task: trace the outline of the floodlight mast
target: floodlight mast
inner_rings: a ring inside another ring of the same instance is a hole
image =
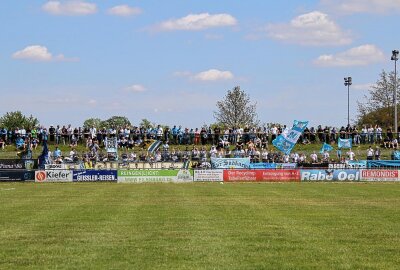
[[[347,127],[350,127],[350,120],[349,113],[350,115],[349,102],[350,104],[349,97],[349,93],[350,85],[352,85],[352,77],[345,77],[344,80],[345,81],[344,85],[347,86],[348,93],[347,98],[348,103],[347,106],[348,104],[347,108],[348,106],[347,115],[347,121],[348,119]]]
[[[394,98],[394,132],[397,139],[398,137],[398,129],[397,104],[397,63],[399,52],[398,50],[393,50],[391,60],[395,62],[394,79],[394,94],[393,92]]]

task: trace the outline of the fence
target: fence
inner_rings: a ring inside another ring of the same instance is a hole
[[[153,169],[141,170],[135,169],[113,170],[83,170],[49,169],[47,170],[6,170],[0,171],[0,182],[15,182],[34,181],[39,183],[50,182],[104,182],[127,183],[180,183],[203,182],[226,182],[230,183],[235,182],[316,182],[321,181],[334,182],[358,182],[362,181],[369,182],[378,182],[383,181],[400,182],[400,170],[372,169],[267,169],[219,169],[215,170],[163,169]]]

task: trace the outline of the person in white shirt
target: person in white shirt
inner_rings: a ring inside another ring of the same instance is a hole
[[[310,156],[312,163],[317,163],[318,161],[318,157],[316,153],[315,154],[315,150]]]
[[[373,126],[369,126],[367,130],[368,138],[368,142],[371,144],[375,143],[374,142],[374,128]]]
[[[163,135],[163,128],[159,125],[158,125],[157,129],[156,133],[157,131],[157,140],[161,140]]]
[[[378,124],[375,129],[377,143],[380,144],[381,144],[382,140],[382,129]]]
[[[374,151],[370,145],[369,148],[367,150],[367,160],[373,160],[374,155]]]
[[[268,151],[265,149],[263,150],[261,156],[262,154],[262,160],[263,162],[267,162],[268,160]]]
[[[398,141],[395,137],[392,141],[392,143],[393,149],[397,149],[398,147]]]
[[[217,152],[219,151],[217,151],[215,146],[212,146],[210,151],[209,154],[210,152],[210,157],[216,157],[217,156]]]
[[[97,133],[97,130],[93,125],[91,129],[90,127],[90,135],[93,140],[95,138]]]
[[[350,148],[348,152],[347,153],[348,159],[351,161],[353,161],[355,157],[355,153],[353,152],[351,148]]]
[[[273,126],[271,129],[272,140],[274,140],[277,136],[277,134],[278,130],[276,126]]]
[[[328,162],[329,160],[329,158],[330,156],[328,151],[324,151],[322,155],[323,160],[324,162]]]

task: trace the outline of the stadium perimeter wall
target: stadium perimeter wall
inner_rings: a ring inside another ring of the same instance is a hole
[[[13,182],[34,181],[38,183],[53,182],[104,182],[127,183],[180,183],[203,182],[289,182],[338,181],[358,182],[387,181],[400,182],[400,174],[399,170],[389,169],[215,169],[205,170],[169,169],[159,169],[139,170],[135,169],[127,170],[72,170],[60,169],[38,170],[22,170],[11,169],[7,170],[0,170],[0,182]]]

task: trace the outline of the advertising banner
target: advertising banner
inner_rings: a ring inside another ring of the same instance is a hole
[[[346,164],[347,162],[347,166],[348,168],[357,169],[363,169],[367,168],[367,161],[365,160],[360,160],[358,161],[347,161]]]
[[[26,169],[30,170],[36,168],[37,168],[37,161],[32,159],[0,159],[0,170],[13,170]]]
[[[268,182],[300,182],[300,172],[299,170],[289,169],[284,169],[280,170],[279,169],[275,170],[263,170],[258,172],[257,177],[257,181]]]
[[[250,165],[250,169],[275,169],[277,166],[277,164],[275,163],[251,163]]]
[[[211,158],[211,165],[213,169],[246,169],[250,168],[250,157],[246,158]]]
[[[33,171],[19,171],[8,170],[4,171],[0,171],[0,182],[25,181],[30,180],[34,180],[35,174],[35,172]]]
[[[193,170],[186,170],[180,169],[182,170],[118,170],[117,174],[119,183],[137,183],[158,182],[172,182],[176,183],[191,182],[193,181]]]
[[[88,182],[107,181],[117,181],[117,170],[74,170],[73,173],[72,178],[73,182]]]
[[[194,173],[194,181],[197,182],[222,182],[223,180],[223,170],[195,170]]]
[[[35,182],[72,182],[72,171],[70,170],[47,170],[45,171],[36,171],[35,174]]]
[[[399,181],[399,171],[397,170],[375,170],[371,169],[373,170],[361,170],[361,180],[364,181]]]
[[[300,170],[287,170],[281,169],[283,170],[224,170],[223,174],[223,178],[225,182],[300,182]]]
[[[297,168],[297,163],[251,163],[249,168],[252,169],[293,169]]]
[[[376,168],[374,169],[381,168],[400,168],[400,160],[368,160],[367,163],[367,167],[370,168]]]
[[[45,164],[45,170],[61,170],[66,169],[66,168],[65,164]]]
[[[301,181],[359,181],[360,179],[360,170],[352,170],[354,169],[342,170],[338,169],[338,170],[333,169],[321,170],[307,170],[303,169],[299,172],[301,172]]]
[[[276,166],[277,169],[293,169],[297,168],[297,163],[277,163]]]

